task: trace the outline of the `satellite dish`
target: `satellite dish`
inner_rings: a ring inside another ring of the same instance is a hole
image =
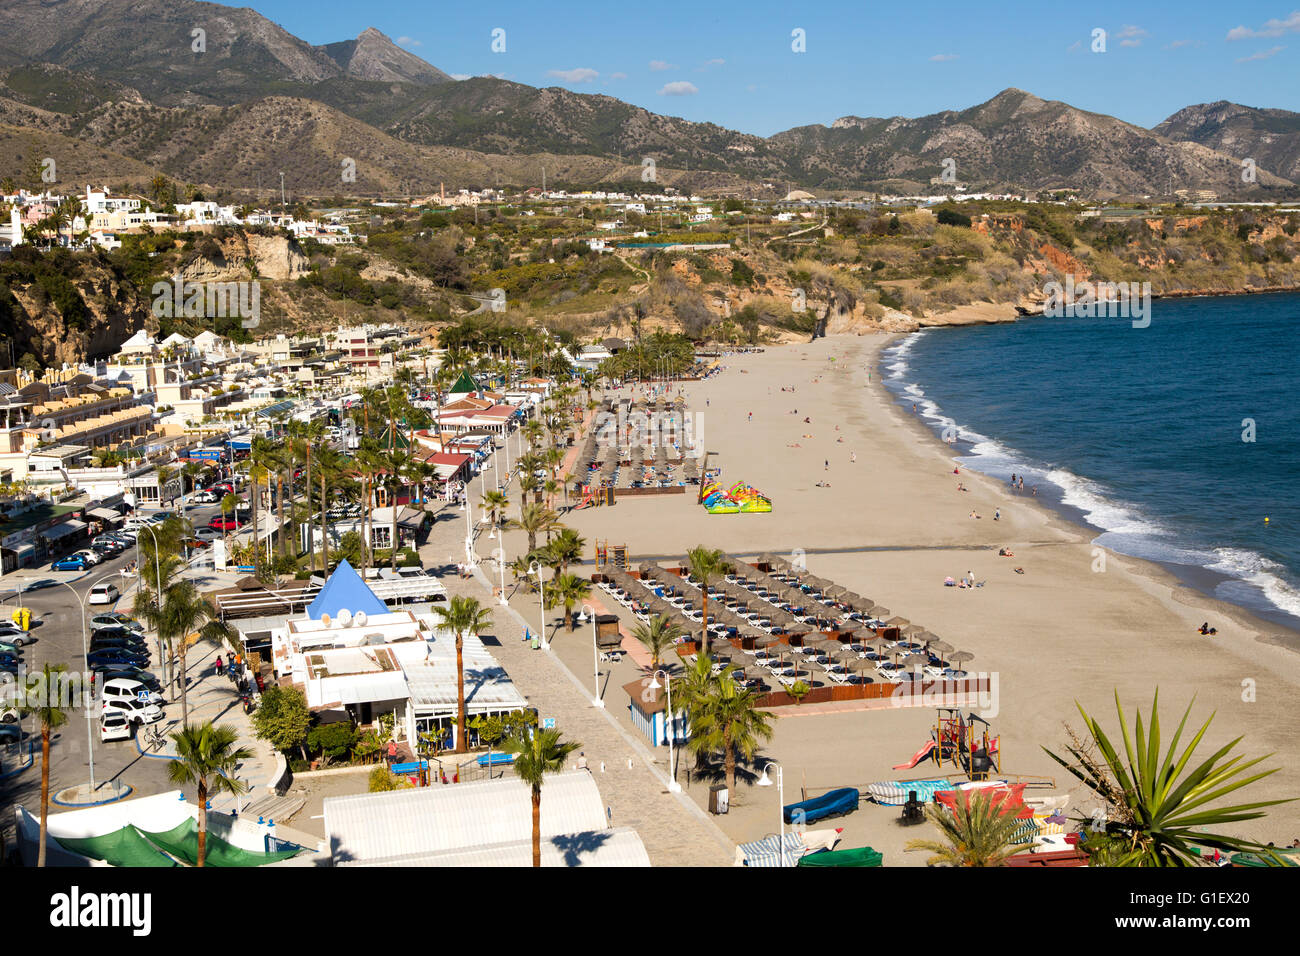
[[[345,609],[340,609],[337,616],[337,620],[341,626],[346,627],[350,626],[352,621],[352,616],[349,610]]]
[[[354,624],[357,626],[365,626],[367,619],[367,614],[363,611],[358,611],[354,618]]]

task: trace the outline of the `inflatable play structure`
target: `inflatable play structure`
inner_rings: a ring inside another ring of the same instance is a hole
[[[708,514],[761,513],[771,512],[772,508],[771,499],[743,481],[738,481],[725,491],[716,480],[709,480],[702,486],[700,500]]]
[[[740,512],[745,513],[763,513],[772,511],[771,499],[761,493],[756,489],[742,481],[738,481],[728,489],[729,496],[738,503]]]

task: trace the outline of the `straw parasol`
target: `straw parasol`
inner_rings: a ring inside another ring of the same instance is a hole
[[[928,643],[928,650],[943,659],[943,655],[954,650],[953,645],[941,640],[936,639]]]
[[[906,618],[899,616],[895,616],[885,621],[887,626],[896,627],[902,627],[910,623]]]
[[[923,634],[925,630],[921,625],[910,623],[901,628],[901,631],[904,636],[910,636]]]
[[[963,663],[968,662],[974,658],[973,653],[966,651],[957,651],[950,654],[947,659],[949,663]]]
[[[874,619],[883,620],[887,618],[891,613],[889,608],[878,605],[873,605],[869,612]]]

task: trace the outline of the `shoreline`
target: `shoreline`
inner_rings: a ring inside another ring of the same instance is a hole
[[[880,353],[896,336],[843,334],[757,353],[727,355],[721,374],[682,386],[725,485],[741,478],[773,498],[772,513],[707,516],[690,495],[621,498],[615,506],[571,512],[562,519],[594,545],[626,546],[632,564],[657,556],[680,556],[699,543],[739,556],[767,551],[803,557],[810,571],[863,594],[976,656],[968,669],[998,677],[997,731],[1006,747],[1002,773],[1050,776],[1071,799],[1071,815],[1092,804],[1042,749],[1061,751],[1068,741],[1062,726],[1079,726],[1076,700],[1113,733],[1117,693],[1131,720],[1135,706],[1147,711],[1158,688],[1166,722],[1191,704],[1193,721],[1217,715],[1203,744],[1204,754],[1240,735],[1243,755],[1294,754],[1300,745],[1291,705],[1300,682],[1300,657],[1281,642],[1278,629],[1235,607],[1206,598],[1151,562],[1107,551],[1105,573],[1093,573],[1095,533],[1036,501],[1008,494],[1005,483],[975,471],[960,476],[970,493],[957,492],[952,449],[897,404],[878,374]],[[924,707],[837,713],[779,715],[762,758],[778,760],[812,794],[834,787],[925,776],[935,768],[894,771],[929,736],[935,714]],[[901,852],[906,839],[890,812],[866,807],[846,819],[845,846],[871,845],[886,851],[888,864],[922,865],[917,855]],[[773,831],[772,795],[743,778],[720,825],[735,840],[757,839]],[[1243,836],[1290,843],[1298,812],[1289,806],[1235,828]],[[1251,786],[1250,800],[1289,798],[1300,788],[1300,765],[1274,757],[1277,773]],[[617,714],[629,703],[620,688],[641,672],[625,661],[609,679],[608,707]],[[592,665],[589,642],[562,638],[557,649],[579,674]],[[979,589],[947,588],[942,580],[972,572],[987,585]],[[1217,621],[1218,637],[1201,637],[1195,629],[1208,615]],[[524,544],[518,531],[507,534],[511,555]],[[703,802],[708,790],[692,785],[689,795]],[[1014,561],[996,556],[1002,545],[1015,551]]]
[[[1092,534],[1094,546],[1105,549],[1109,554],[1147,563],[1165,574],[1179,586],[1187,588],[1211,604],[1209,608],[1219,614],[1235,613],[1260,622],[1260,626],[1278,628],[1284,633],[1277,641],[1300,654],[1300,620],[1293,614],[1271,602],[1262,589],[1245,578],[1202,566],[1158,559],[1119,550],[1097,540],[1112,532],[1089,522],[1083,508],[1064,500],[1066,489],[1044,477],[1049,485],[1044,496],[1007,495],[1013,501],[1035,504],[1084,534]],[[881,364],[886,352],[914,333],[891,333],[889,340],[882,343],[876,353],[875,375],[899,416],[900,424],[918,428],[947,452],[952,460],[962,459],[960,467],[1000,483],[1001,478],[983,471],[973,452],[974,443],[960,436],[953,444],[946,444],[920,410],[909,412],[906,407],[909,400],[903,391],[909,383],[904,379],[896,379],[897,389],[888,384],[890,371]],[[1255,607],[1217,596],[1212,589],[1226,582],[1235,582],[1252,589],[1257,595]],[[1038,467],[1028,461],[1026,467]],[[940,407],[938,414],[947,415]]]

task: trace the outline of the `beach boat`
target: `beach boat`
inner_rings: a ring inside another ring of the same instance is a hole
[[[785,822],[800,825],[810,824],[828,818],[846,815],[857,810],[859,806],[859,791],[855,788],[837,788],[817,797],[782,807]]]
[[[806,854],[797,861],[796,866],[801,867],[882,867],[884,855],[870,847],[861,847],[842,850],[830,850]]]

